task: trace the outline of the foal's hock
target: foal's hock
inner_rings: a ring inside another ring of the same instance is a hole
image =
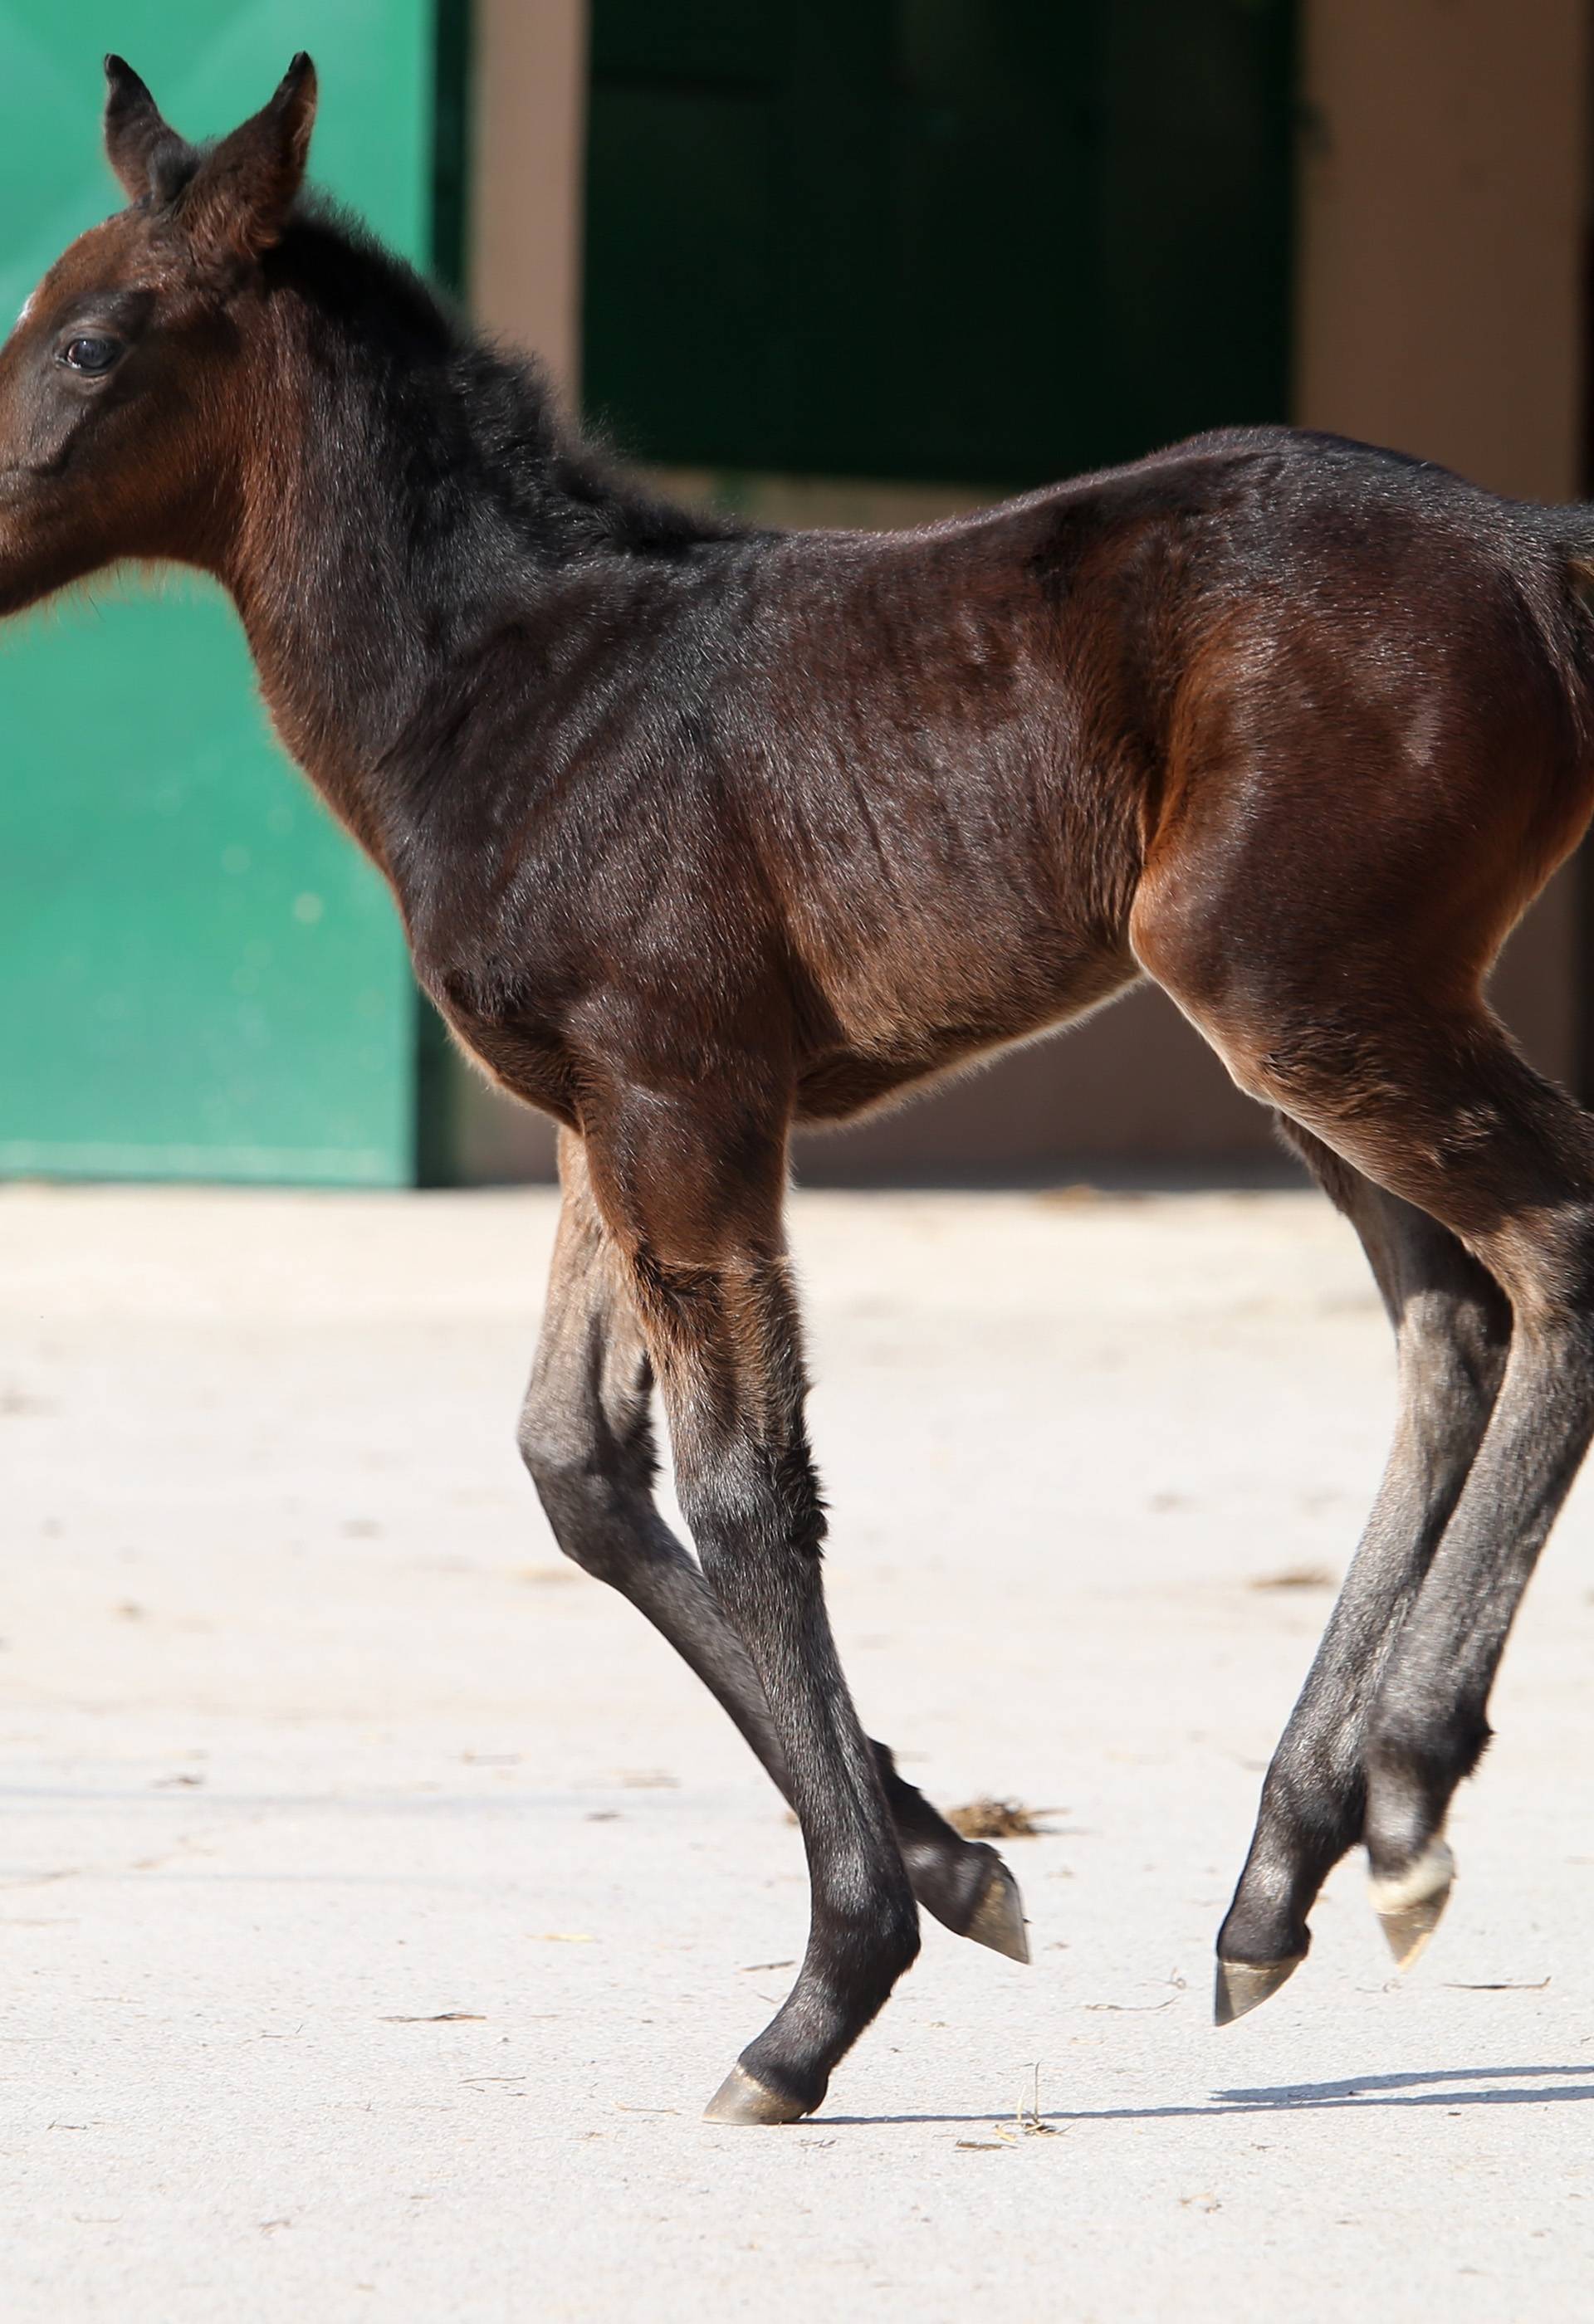
[[[781,1222],[792,1125],[843,1118],[1156,978],[1280,1126],[1361,1236],[1399,1338],[1402,1411],[1387,1471],[1330,1626],[1266,1779],[1254,1843],[1218,1945],[1220,2020],[1265,1998],[1306,1954],[1309,1908],[1333,1862],[1362,1841],[1378,1913],[1403,1963],[1436,1924],[1450,1881],[1446,1810],[1487,1741],[1486,1703],[1513,1614],[1594,1425],[1594,1128],[1518,1056],[1482,995],[1494,955],[1594,807],[1593,516],[1496,500],[1417,460],[1279,429],[1215,435],[973,517],[898,534],[780,534],[678,512],[608,473],[560,420],[536,372],[476,339],[354,225],[301,195],[316,83],[301,55],[265,108],[214,146],[186,143],[125,63],[107,60],[107,152],[130,205],[70,246],[35,290],[0,355],[0,613],[131,557],[201,567],[232,593],[282,739],[391,883],[425,990],[487,1070],[560,1122],[564,1213],[520,1442],[561,1548],[635,1601],[717,1695],[799,1814],[811,1872],[812,1923],[796,1985],[711,2103],[718,2120],[781,2122],[805,2114],[919,1948],[918,1907],[996,1950],[1027,1958],[1017,1888],[997,1855],[957,1835],[860,1729],[827,1624],[798,1320]],[[655,1510],[649,1398],[658,1382],[696,1561]]]

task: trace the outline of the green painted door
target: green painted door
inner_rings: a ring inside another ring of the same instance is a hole
[[[593,0],[584,374],[588,400],[626,448],[653,460],[720,468],[998,485],[1031,484],[1136,454],[1202,427],[1287,416],[1294,0],[793,0],[761,8],[738,0]]]
[[[0,632],[0,1175],[172,1177],[400,1185],[416,1176],[419,1005],[387,891],[272,742],[231,604],[213,587],[183,578],[161,587],[109,580]],[[0,0],[0,328],[67,241],[118,203],[97,143],[103,51],[125,53],[177,128],[196,138],[224,131],[264,101],[299,44],[311,48],[322,87],[311,172],[414,260],[431,256],[438,59],[435,0],[320,0],[307,13],[268,0]]]

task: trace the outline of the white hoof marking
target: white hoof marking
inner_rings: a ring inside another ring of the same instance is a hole
[[[1455,1877],[1455,1858],[1446,1841],[1435,1839],[1404,1873],[1388,1878],[1370,1877],[1369,1893],[1374,1910],[1383,1917],[1412,1909],[1448,1888]]]

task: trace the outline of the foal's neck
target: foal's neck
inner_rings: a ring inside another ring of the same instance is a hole
[[[296,226],[272,263],[236,522],[222,567],[246,629],[272,717],[290,750],[381,867],[392,876],[439,786],[469,779],[450,746],[472,707],[473,674],[510,625],[533,641],[602,617],[590,574],[640,557],[672,561],[734,529],[672,511],[607,475],[561,423],[546,385],[531,367],[499,355],[461,329],[405,267],[340,230],[312,220]]]

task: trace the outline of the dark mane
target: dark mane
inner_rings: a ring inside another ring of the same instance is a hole
[[[420,469],[431,463],[436,484],[472,485],[514,524],[541,561],[605,550],[667,558],[682,556],[701,544],[743,537],[751,529],[731,519],[681,508],[631,475],[565,414],[540,364],[479,332],[415,270],[381,244],[358,220],[323,196],[302,198],[280,244],[265,257],[266,281],[296,290],[315,319],[324,361],[370,391],[403,448],[406,481],[424,484]]]

